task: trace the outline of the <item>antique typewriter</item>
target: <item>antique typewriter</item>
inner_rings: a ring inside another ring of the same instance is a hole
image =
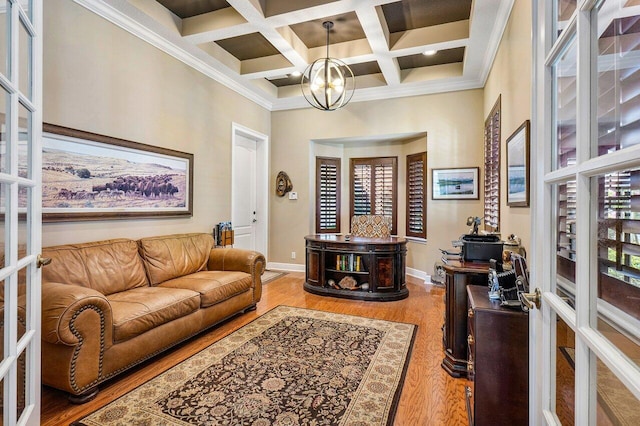
[[[529,310],[520,302],[520,294],[529,292],[528,272],[525,258],[519,254],[511,253],[507,264],[492,259],[488,275],[489,298],[495,300],[500,300],[500,305],[503,306],[522,309],[524,311]]]

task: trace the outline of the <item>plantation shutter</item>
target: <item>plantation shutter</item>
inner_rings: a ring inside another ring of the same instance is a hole
[[[351,192],[351,215],[381,215],[391,218],[391,231],[394,235],[397,231],[397,157],[382,157],[378,158],[351,158],[351,175],[352,179]]]
[[[340,233],[340,166],[341,162],[340,158],[336,158],[316,157],[316,171],[317,175],[316,186],[316,233]]]
[[[352,215],[369,215],[372,211],[371,195],[372,191],[371,182],[372,169],[370,164],[361,164],[353,163],[353,184],[352,189],[353,193],[353,197]]]
[[[492,231],[499,231],[500,193],[500,151],[501,125],[500,96],[485,122],[484,141],[485,180],[484,191],[484,212],[485,230]]]
[[[426,238],[426,152],[406,156],[407,158],[407,177],[406,181],[407,201],[406,226],[406,235],[419,238]]]

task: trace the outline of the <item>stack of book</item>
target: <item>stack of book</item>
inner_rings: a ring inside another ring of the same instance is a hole
[[[363,271],[362,256],[351,253],[352,254],[341,254],[336,256],[336,270],[340,271],[359,272]]]

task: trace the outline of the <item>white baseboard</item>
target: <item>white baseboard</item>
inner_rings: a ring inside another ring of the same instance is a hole
[[[305,265],[299,264],[282,263],[272,262],[267,262],[267,269],[274,270],[278,270],[294,272],[305,272]],[[411,268],[406,268],[406,274],[410,276],[424,280],[424,284],[431,284],[431,275],[430,275],[423,271]]]
[[[305,265],[303,264],[275,263],[277,262],[267,262],[267,269],[280,270],[284,271],[297,272],[304,272],[305,270]]]
[[[406,270],[406,274],[410,276],[424,280],[424,284],[431,284],[431,275],[430,275],[423,271],[407,267]]]

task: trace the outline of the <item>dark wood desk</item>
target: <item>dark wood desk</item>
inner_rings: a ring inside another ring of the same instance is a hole
[[[387,301],[399,300],[408,297],[405,279],[406,240],[404,238],[392,237],[384,239],[379,238],[351,237],[347,240],[344,235],[326,234],[306,235],[306,261],[304,290],[315,294],[360,300]],[[346,277],[351,277],[357,284],[357,289],[341,289],[336,285]]]
[[[488,288],[488,278],[489,262],[472,262],[450,261],[443,266],[445,273],[445,299],[444,322],[442,327],[443,337],[444,357],[441,365],[452,377],[467,377],[467,306],[468,302],[466,286],[471,285],[483,286],[486,292]]]

